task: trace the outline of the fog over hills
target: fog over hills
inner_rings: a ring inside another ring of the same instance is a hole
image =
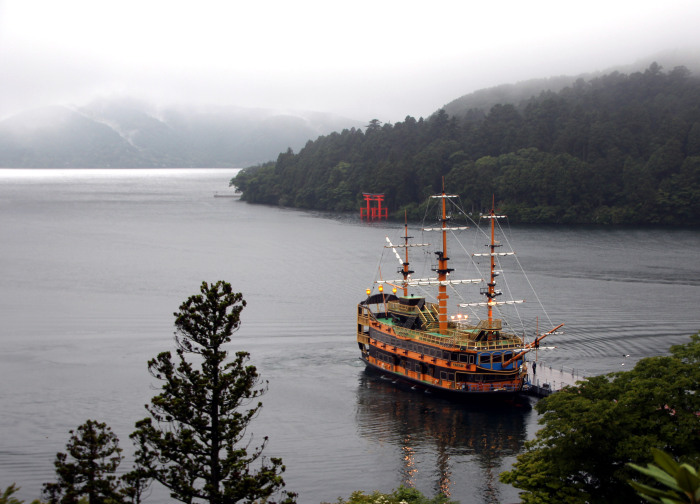
[[[54,106],[23,112],[0,122],[0,167],[23,168],[42,168],[65,167],[73,168],[136,167],[244,167],[276,159],[278,154],[290,148],[296,151],[308,141],[330,132],[365,125],[357,120],[316,112],[284,112],[226,106],[194,108],[178,107],[158,109],[136,99],[98,99],[82,107]]]
[[[364,128],[372,118],[348,118],[328,113],[301,111],[284,112],[265,109],[228,106],[175,106],[159,108],[142,101],[124,97],[97,99],[83,106],[55,106],[26,111],[0,121],[0,167],[13,168],[196,167],[246,167],[274,160],[289,148],[297,152],[309,141],[332,132],[352,128]],[[700,50],[676,50],[653,55],[630,64],[595,73],[534,79],[482,89],[459,97],[441,107],[451,116],[464,117],[475,110],[483,117],[493,105],[508,103],[518,106],[544,91],[557,92],[579,79],[587,80],[616,71],[628,74],[643,71],[654,61],[667,70],[683,65],[696,75],[700,74]]]
[[[486,114],[495,104],[512,104],[516,106],[521,106],[532,97],[536,96],[545,91],[558,92],[567,87],[572,85],[579,79],[586,81],[615,72],[626,74],[645,71],[652,63],[656,63],[668,72],[678,66],[684,66],[695,75],[700,75],[700,49],[689,48],[664,51],[638,60],[630,64],[617,66],[601,71],[575,75],[564,75],[532,79],[515,83],[507,83],[493,87],[479,90],[462,96],[446,104],[442,108],[451,116],[466,117],[473,111],[478,110],[482,114]]]

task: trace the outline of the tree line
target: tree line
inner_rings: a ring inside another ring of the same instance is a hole
[[[700,80],[682,66],[666,72],[655,63],[646,70],[628,75],[616,72],[586,81],[581,79],[559,92],[544,92],[520,104],[497,104],[487,111],[473,109],[458,118],[440,110],[427,119],[410,117],[391,125],[372,120],[365,129],[348,129],[310,141],[297,153],[289,149],[272,162],[243,170],[230,182],[243,191],[243,199],[248,202],[338,212],[357,212],[363,203],[362,192],[385,194],[385,203],[394,218],[422,218],[427,197],[441,190],[443,176],[449,192],[459,194],[466,209],[478,212],[490,207],[492,197],[513,222],[534,223],[698,225],[700,221]]]

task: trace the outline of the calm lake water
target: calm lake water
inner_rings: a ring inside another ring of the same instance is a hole
[[[406,482],[431,495],[442,488],[463,504],[517,502],[517,490],[499,483],[497,474],[509,468],[523,444],[537,429],[537,414],[530,408],[481,408],[452,404],[420,393],[398,390],[391,383],[365,374],[355,348],[355,305],[371,284],[386,234],[396,234],[394,225],[362,225],[355,216],[338,216],[250,205],[231,198],[213,198],[214,192],[225,192],[233,170],[0,170],[0,307],[2,314],[0,337],[0,489],[14,482],[21,486],[20,499],[39,498],[42,483],[54,480],[54,455],[65,448],[70,431],[89,418],[107,422],[118,435],[128,457],[134,422],[146,416],[143,406],[157,391],[146,369],[147,359],[173,347],[173,311],[205,281],[227,280],[249,302],[230,350],[247,350],[269,385],[262,412],[249,429],[255,440],[271,437],[265,454],[284,458],[287,489],[300,493],[299,503],[331,502],[358,489],[388,491]],[[511,228],[509,239],[553,322],[566,322],[565,333],[545,340],[556,348],[539,354],[549,364],[577,369],[583,376],[621,370],[643,357],[664,354],[672,344],[684,343],[700,326],[697,307],[700,300],[699,230],[560,228]],[[155,487],[147,502],[161,504],[169,498]]]

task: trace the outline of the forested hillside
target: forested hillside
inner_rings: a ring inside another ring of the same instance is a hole
[[[390,212],[401,217],[405,208],[413,218],[420,218],[426,197],[440,190],[443,175],[449,192],[460,194],[465,209],[479,211],[488,207],[494,194],[498,206],[513,222],[546,223],[655,224],[700,225],[700,80],[682,66],[666,71],[655,63],[646,70],[628,75],[616,72],[586,81],[580,79],[558,92],[544,92],[518,104],[498,104],[487,110],[472,109],[450,117],[443,109],[426,120],[409,117],[395,124],[383,124],[373,119],[364,131],[355,128],[310,140],[297,154],[290,150],[278,156],[277,161],[243,171],[231,182],[243,191],[243,198],[250,202],[334,211],[359,211],[363,192],[385,193]]]

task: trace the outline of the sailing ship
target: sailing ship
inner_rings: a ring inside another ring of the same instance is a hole
[[[391,249],[399,260],[401,278],[394,280],[375,279],[376,291],[367,288],[366,298],[357,305],[357,342],[366,368],[426,390],[462,398],[507,395],[515,395],[529,388],[527,354],[538,349],[542,339],[558,330],[562,324],[540,333],[538,320],[533,337],[528,342],[524,331],[518,335],[500,315],[502,308],[520,304],[525,300],[498,300],[502,292],[497,286],[497,277],[502,273],[497,267],[501,259],[515,252],[500,252],[501,243],[496,240],[496,221],[504,216],[496,215],[494,203],[489,213],[481,216],[489,220],[490,242],[486,253],[472,254],[472,258],[486,258],[487,270],[481,278],[454,280],[448,257],[448,234],[452,236],[468,227],[450,225],[451,216],[447,213],[447,203],[458,196],[446,194],[443,189],[442,193],[431,197],[439,202],[438,227],[423,228],[424,232],[436,232],[439,237],[435,263],[431,268],[437,275],[426,278],[414,278],[408,251],[431,245],[426,243],[412,243],[406,222],[401,243],[394,245],[388,237],[386,248]],[[485,300],[458,304],[459,308],[478,309],[486,313],[473,323],[467,314],[448,315],[449,290],[466,285],[480,285],[479,293]],[[423,295],[424,290],[437,288],[437,296]],[[414,291],[420,289],[418,296]]]

